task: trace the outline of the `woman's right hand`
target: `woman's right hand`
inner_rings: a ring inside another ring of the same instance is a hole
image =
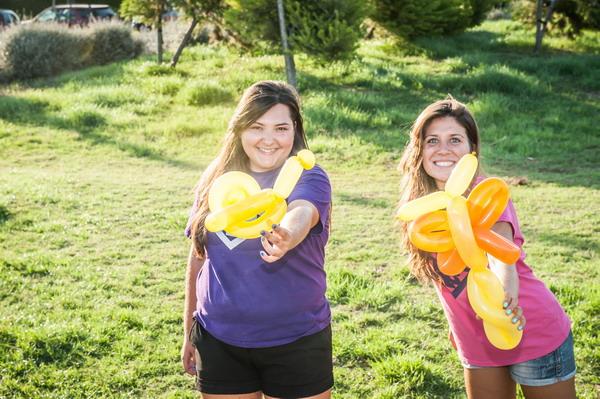
[[[196,374],[196,349],[188,339],[185,339],[182,346],[181,353],[181,359],[183,367],[186,373],[195,376]]]

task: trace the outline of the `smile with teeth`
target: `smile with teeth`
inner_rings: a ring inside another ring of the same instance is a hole
[[[439,167],[447,167],[454,166],[455,164],[455,162],[453,161],[434,161],[433,164]]]
[[[258,147],[258,150],[263,153],[270,154],[276,151],[278,149],[276,148],[270,148]]]

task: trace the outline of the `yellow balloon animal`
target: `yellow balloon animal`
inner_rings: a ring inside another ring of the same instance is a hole
[[[270,230],[272,225],[280,222],[287,211],[287,205],[285,200],[291,193],[299,179],[304,169],[311,169],[315,163],[315,156],[310,150],[300,150],[298,154],[287,159],[282,168],[272,188],[261,190],[259,185],[254,178],[245,173],[237,171],[227,172],[215,180],[209,192],[208,199],[210,212],[205,221],[205,226],[210,232],[224,231],[233,236],[249,239],[259,237],[262,230]]]
[[[508,264],[514,263],[520,255],[520,250],[516,245],[490,230],[507,205],[509,196],[508,187],[502,179],[492,178],[486,179],[474,188],[466,200],[462,195],[469,186],[477,169],[477,158],[471,154],[466,154],[457,164],[450,176],[443,191],[433,193],[410,202],[400,208],[397,217],[405,221],[412,221],[408,228],[409,238],[414,245],[423,250],[430,252],[438,252],[438,266],[440,271],[448,275],[455,275],[461,273],[467,264],[471,269],[467,279],[467,292],[470,304],[475,312],[483,321],[484,330],[489,341],[497,348],[507,350],[516,347],[522,338],[522,331],[518,331],[503,311],[504,290],[499,280],[487,267],[488,262],[486,252]]]

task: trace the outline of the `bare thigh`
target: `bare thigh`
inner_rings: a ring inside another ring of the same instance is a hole
[[[574,377],[568,380],[549,385],[537,387],[521,385],[521,388],[526,399],[576,399],[575,386]]]
[[[244,394],[231,394],[233,395],[225,394],[210,394],[202,393],[201,395],[202,399],[262,399],[262,392],[258,391],[257,392]]]
[[[516,396],[516,384],[511,378],[508,367],[487,367],[475,369],[464,369],[464,376],[466,391],[469,399],[514,399]]]
[[[312,396],[303,398],[300,399],[327,399],[331,398],[331,389],[328,390],[317,395]],[[276,398],[265,395],[263,396],[267,399],[278,399]]]

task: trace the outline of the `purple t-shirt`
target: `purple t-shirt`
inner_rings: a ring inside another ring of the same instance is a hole
[[[267,347],[286,344],[321,330],[329,325],[331,317],[329,304],[325,296],[326,286],[326,274],[324,269],[325,247],[328,240],[331,203],[331,188],[327,173],[317,165],[313,169],[303,172],[299,181],[287,200],[288,204],[295,200],[302,199],[311,202],[318,211],[320,220],[303,241],[274,263],[264,263],[259,253],[263,248],[259,239],[243,239],[231,236],[223,232],[208,233],[206,248],[207,257],[197,281],[197,304],[195,316],[205,329],[218,339],[232,345],[249,348]],[[280,169],[271,171],[251,174],[262,188],[272,188]],[[185,234],[190,237],[191,216]]]

